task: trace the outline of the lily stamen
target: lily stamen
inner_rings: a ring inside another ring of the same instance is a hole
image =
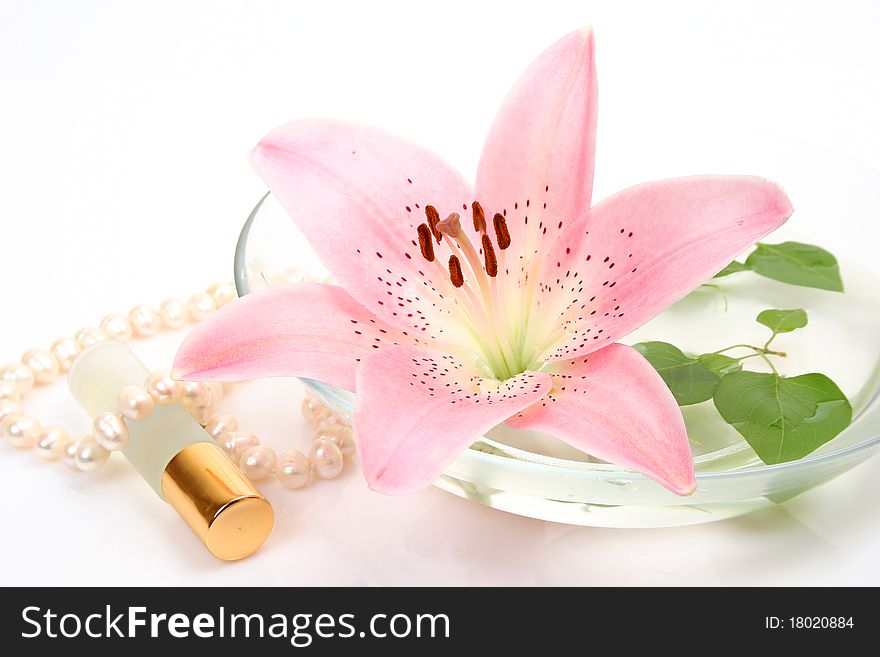
[[[427,205],[425,208],[425,212],[429,228],[433,236],[436,240],[438,244],[442,241],[442,235],[438,229],[438,225],[440,222],[440,217],[439,213],[435,207],[431,205]]]
[[[483,233],[482,236],[482,247],[484,255],[485,272],[491,277],[496,277],[498,273],[498,264],[494,248],[490,238],[487,234]]]
[[[447,291],[451,300],[464,314],[468,329],[478,342],[480,335],[492,334],[495,323],[492,318],[492,302],[486,295],[490,293],[485,283],[485,275],[480,266],[474,275],[481,283],[482,300],[474,293],[467,281],[461,260],[466,257],[459,248],[456,238],[469,245],[468,238],[461,228],[459,214],[451,213],[444,222],[439,220],[439,214],[434,206],[428,205],[425,210],[428,223],[422,223],[417,227],[418,243],[423,258],[434,265],[440,275],[437,280],[451,285]],[[445,239],[452,253],[448,269],[438,262],[432,236],[440,234],[440,242]],[[493,370],[500,369],[491,352],[483,354]]]
[[[493,226],[496,236],[496,241],[499,249],[502,251],[506,250],[511,244],[511,238],[505,217],[500,213],[496,213],[493,217]]]
[[[494,249],[488,236],[483,234],[483,244],[488,243],[492,255],[485,262],[486,268],[460,224],[460,216],[454,212],[438,225],[438,229],[442,232],[452,252],[460,258],[462,253],[477,281],[483,298],[483,307],[494,329],[496,347],[499,349],[504,368],[500,371],[510,373],[517,369],[520,359],[516,357],[516,352],[511,341],[512,333],[505,327],[510,325],[495,281],[498,269]],[[477,203],[477,217],[483,208]],[[502,221],[502,230],[506,230],[506,222]],[[509,247],[510,237],[507,232],[507,242]],[[468,290],[470,296],[475,297],[472,291]],[[487,251],[484,246],[484,256]],[[494,274],[489,271],[490,266]]]
[[[505,305],[500,297],[496,279],[499,267],[495,248],[486,230],[485,212],[479,202],[475,201],[471,205],[474,221],[474,226],[481,238],[481,258],[470,238],[461,225],[461,216],[456,212],[452,212],[441,222],[435,205],[427,205],[425,211],[428,223],[420,224],[417,229],[419,246],[423,257],[434,264],[461,295],[456,299],[461,301],[475,335],[494,335],[495,346],[484,350],[484,355],[492,371],[512,376],[522,359],[517,357],[510,338],[509,323],[505,313]],[[439,243],[445,241],[451,253],[448,264],[448,273],[436,259],[436,253],[431,237],[440,235]]]
[[[423,223],[418,226],[417,230],[419,246],[423,258],[429,262],[434,261],[435,257],[432,238],[431,231],[428,225]]]
[[[483,268],[483,264],[468,237],[462,228],[459,214],[454,212],[438,224],[438,229],[444,237],[453,255],[457,256],[459,260],[464,259],[467,263],[487,303],[489,292],[488,283]]]
[[[456,288],[461,288],[465,283],[459,259],[456,255],[451,255],[448,264],[450,279],[453,284]]]
[[[478,233],[485,235],[487,228],[485,213],[481,205],[478,201],[473,201],[472,206],[472,210],[474,230]]]

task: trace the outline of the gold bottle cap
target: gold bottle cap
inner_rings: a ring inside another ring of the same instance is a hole
[[[269,536],[274,523],[274,513],[269,503],[217,445],[205,442],[189,445],[176,454],[165,468],[162,481],[162,491],[165,498],[181,516],[213,555],[223,560],[238,560],[253,554]]]

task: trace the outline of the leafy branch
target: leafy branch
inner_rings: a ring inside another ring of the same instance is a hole
[[[824,374],[812,373],[791,377],[780,376],[772,359],[786,357],[786,353],[770,347],[778,335],[807,327],[808,315],[803,309],[767,309],[758,314],[756,321],[770,329],[771,335],[763,345],[737,344],[704,354],[690,355],[670,343],[656,341],[639,343],[634,346],[660,374],[681,407],[712,400],[721,417],[741,434],[763,462],[771,464],[800,459],[834,438],[852,422],[852,408],[850,402],[835,383]],[[760,358],[770,367],[770,373],[743,370],[743,362],[751,358]],[[727,352],[749,352],[738,356],[731,356]]]
[[[833,254],[817,246],[793,241],[773,245],[759,242],[753,251],[746,258],[745,262],[733,261],[713,277],[719,278],[742,272],[750,271],[765,277],[789,284],[841,292],[844,290],[837,260]]]

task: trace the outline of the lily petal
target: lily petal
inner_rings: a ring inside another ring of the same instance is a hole
[[[425,221],[425,207],[432,204],[443,216],[454,211],[462,212],[472,200],[471,186],[457,171],[431,152],[377,129],[338,121],[313,119],[294,122],[281,126],[264,137],[250,155],[250,161],[282,205],[303,232],[329,271],[361,305],[404,330],[416,331],[435,339],[448,339],[461,331],[453,319],[452,294],[444,294],[444,285],[452,289],[447,276],[438,274],[434,265],[421,258],[417,237],[417,226]]]
[[[541,283],[533,314],[537,334],[548,335],[561,324],[567,334],[544,356],[550,360],[565,359],[594,351],[636,329],[715,274],[747,247],[781,225],[792,212],[791,203],[779,185],[758,177],[734,176],[696,176],[645,183],[623,190],[593,207],[582,222],[569,226],[542,263]]]
[[[593,456],[646,474],[679,495],[687,495],[695,490],[693,463],[683,418],[672,394],[652,366],[632,348],[624,345],[612,344],[586,357],[555,364],[551,370],[554,386],[550,396],[507,421],[511,426],[549,433]]]
[[[404,334],[368,312],[339,286],[310,283],[296,283],[253,293],[226,306],[190,332],[177,353],[173,369],[175,378],[189,380],[217,380],[230,381],[276,376],[296,376],[316,379],[354,391],[356,370],[361,359],[385,346],[420,343],[421,338]]]
[[[364,473],[371,488],[385,494],[404,494],[429,486],[456,456],[488,430],[528,406],[548,392],[551,386],[550,376],[542,373],[524,372],[491,390],[487,390],[488,383],[473,366],[441,352],[402,346],[382,349],[365,357],[357,373],[357,403],[354,416],[355,438]]]
[[[505,214],[512,240],[511,250],[529,259],[534,250],[549,247],[563,225],[590,207],[593,178],[597,109],[597,91],[592,30],[588,28],[567,35],[539,56],[525,71],[506,97],[494,121],[483,149],[476,180],[476,197],[490,213],[500,212]]]

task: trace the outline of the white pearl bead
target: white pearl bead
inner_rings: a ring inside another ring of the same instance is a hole
[[[52,343],[50,350],[59,363],[61,371],[67,371],[83,348],[75,338],[61,338]]]
[[[58,425],[51,425],[44,428],[37,437],[35,444],[36,451],[39,456],[48,460],[53,460],[61,457],[69,440],[69,436],[66,430],[62,427]]]
[[[93,426],[93,435],[97,442],[104,448],[109,451],[114,451],[122,449],[127,443],[129,438],[129,430],[123,419],[118,413],[107,412],[99,415],[94,419]]]
[[[117,396],[116,405],[117,411],[126,418],[132,420],[142,420],[148,417],[152,412],[154,408],[154,402],[152,397],[142,388],[138,386],[130,385],[122,388]]]
[[[249,281],[253,281],[257,289],[285,284],[289,282],[287,276],[285,269],[263,260],[253,260],[248,263],[247,268]]]
[[[76,449],[74,459],[77,468],[84,472],[90,472],[95,470],[106,463],[109,457],[110,452],[98,443],[94,437],[88,436],[80,440]]]
[[[216,410],[216,405],[213,400],[213,393],[211,393],[208,400],[204,404],[194,407],[188,409],[190,413],[199,424],[204,426],[213,415]]]
[[[205,429],[212,437],[216,442],[223,443],[230,432],[234,432],[238,430],[238,421],[233,415],[227,414],[222,414],[214,417],[207,421],[205,425]]]
[[[276,465],[276,476],[283,487],[290,489],[298,489],[303,487],[308,483],[311,469],[311,463],[307,456],[298,451],[293,450],[285,453],[280,456]]]
[[[82,349],[84,349],[95,344],[106,341],[108,338],[106,334],[102,331],[93,327],[84,327],[75,334],[75,339]]]
[[[325,439],[329,440],[335,444],[342,450],[351,437],[351,430],[347,427],[341,424],[334,424],[326,425],[326,424],[319,427],[316,435],[316,439]]]
[[[110,339],[123,342],[130,340],[133,334],[133,330],[130,321],[124,316],[117,313],[113,313],[104,317],[99,327]]]
[[[187,310],[191,318],[195,321],[200,321],[204,319],[216,309],[215,303],[211,296],[205,293],[196,293],[187,301]]]
[[[13,402],[18,402],[21,396],[15,385],[6,381],[0,381],[0,402],[5,400]]]
[[[138,305],[131,309],[129,313],[128,318],[134,334],[141,337],[147,337],[155,335],[160,330],[160,320],[158,312],[148,305]]]
[[[234,286],[228,283],[215,283],[206,290],[207,294],[212,298],[215,304],[216,308],[220,308],[235,300],[238,297]]]
[[[67,466],[73,469],[78,469],[76,461],[76,455],[80,441],[71,437],[64,445],[62,452],[62,460]]]
[[[58,376],[60,372],[60,366],[57,360],[50,352],[39,349],[30,349],[23,354],[22,359],[22,363],[29,367],[33,374],[36,384],[47,384],[53,382]]]
[[[9,399],[0,400],[0,433],[2,433],[2,424],[8,416],[15,415],[19,415],[21,412],[20,404],[16,401]]]
[[[209,402],[212,392],[210,388],[206,383],[194,381],[180,381],[180,404],[186,408],[193,409],[202,406]]]
[[[160,318],[164,326],[169,329],[176,329],[181,327],[187,322],[187,313],[185,304],[181,300],[174,298],[168,298],[160,304],[159,311]]]
[[[342,453],[339,447],[331,441],[326,439],[316,439],[312,446],[310,454],[313,469],[320,479],[332,479],[338,476],[343,470],[344,461]]]
[[[285,270],[284,275],[285,280],[289,283],[300,282],[304,282],[306,279],[306,272],[301,268],[295,267],[291,267]]]
[[[264,446],[254,446],[245,451],[240,458],[240,469],[245,476],[253,481],[260,480],[269,477],[273,472],[277,461],[275,452],[271,448]]]
[[[317,432],[319,432],[325,429],[331,429],[348,426],[343,421],[343,420],[331,412],[332,413],[320,419],[315,428]]]
[[[145,383],[145,391],[152,397],[157,404],[164,405],[170,404],[177,400],[180,395],[181,389],[180,383],[176,381],[168,375],[162,372],[158,371],[150,374]]]
[[[234,463],[238,463],[242,454],[252,447],[259,445],[259,439],[253,434],[238,432],[229,432],[226,437],[223,443],[223,449]]]
[[[32,389],[35,382],[34,374],[28,366],[20,363],[15,363],[0,368],[0,380],[12,384],[17,390],[20,395],[25,395]]]
[[[194,382],[183,382],[180,395],[181,405],[188,409],[196,420],[203,425],[213,416],[222,393],[222,386],[216,383]]]
[[[224,390],[222,382],[211,381],[213,382],[207,382],[208,387],[212,390],[212,399],[215,404],[219,404],[222,399],[224,394]]]
[[[42,428],[39,422],[35,419],[29,416],[17,414],[12,414],[5,417],[2,424],[3,432],[9,443],[18,448],[24,448],[31,447],[35,442]]]
[[[313,397],[309,396],[302,400],[301,411],[303,416],[310,425],[316,427],[325,420],[332,416],[332,412],[323,404]]]

